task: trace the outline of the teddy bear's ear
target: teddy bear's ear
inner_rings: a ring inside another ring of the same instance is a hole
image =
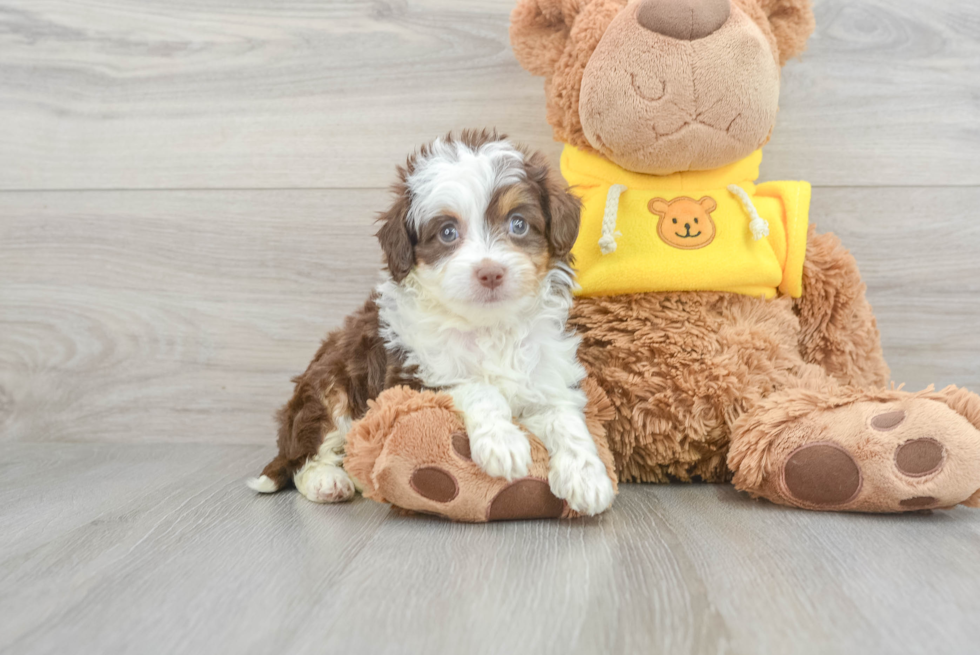
[[[713,198],[709,196],[705,196],[700,199],[698,203],[702,208],[705,212],[710,213],[714,211],[717,207],[717,203]]]
[[[814,30],[815,23],[811,0],[761,0],[762,10],[766,13],[779,49],[779,59],[780,65],[784,65],[788,60],[801,54],[805,49],[807,40]]]
[[[548,77],[553,73],[560,58],[564,51],[574,19],[587,0],[519,0],[511,15],[510,26],[510,39],[514,53],[520,64],[533,75]]]
[[[661,198],[653,198],[648,204],[648,208],[651,213],[657,214],[663,217],[666,213],[668,209],[668,205],[667,201]]]

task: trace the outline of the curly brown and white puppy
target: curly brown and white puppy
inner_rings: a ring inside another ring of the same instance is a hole
[[[320,503],[351,499],[356,487],[341,466],[346,434],[352,422],[366,413],[368,401],[395,384],[444,390],[451,394],[468,430],[473,460],[490,475],[512,479],[526,476],[531,459],[529,443],[514,418],[536,434],[550,450],[550,488],[576,511],[595,515],[611,505],[614,491],[584,421],[585,394],[578,388],[585,372],[575,357],[579,339],[565,329],[573,283],[570,252],[579,227],[579,204],[540,154],[531,154],[491,132],[466,132],[424,145],[399,172],[395,204],[379,218],[383,224],[377,235],[387,260],[387,275],[364,306],[326,339],[305,373],[296,379],[295,395],[279,413],[278,455],[249,486],[260,492],[274,492],[292,482],[307,498]]]

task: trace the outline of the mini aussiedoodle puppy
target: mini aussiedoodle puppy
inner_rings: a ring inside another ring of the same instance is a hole
[[[515,418],[543,441],[550,454],[549,486],[574,510],[587,514],[601,513],[611,505],[615,492],[584,421],[585,396],[578,386],[586,373],[575,357],[579,339],[565,329],[574,286],[570,252],[579,229],[579,203],[539,153],[532,154],[489,131],[449,135],[421,148],[399,172],[394,205],[378,219],[382,225],[377,235],[387,261],[387,274],[363,307],[327,337],[304,374],[295,379],[295,394],[279,413],[278,454],[248,486],[259,492],[274,492],[292,482],[303,495],[317,503],[350,500],[356,487],[342,466],[346,432],[367,410],[367,402],[394,385],[443,390],[451,395],[468,431],[473,461],[491,475],[513,480],[525,476],[532,458],[526,436],[514,423]]]

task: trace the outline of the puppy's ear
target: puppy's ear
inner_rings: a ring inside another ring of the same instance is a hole
[[[538,152],[527,158],[526,166],[529,179],[538,186],[541,197],[541,204],[547,223],[547,237],[552,256],[556,259],[568,264],[574,263],[570,252],[578,236],[580,222],[581,200],[572,194],[563,180],[548,164],[544,156]]]
[[[398,198],[390,209],[379,216],[378,221],[384,223],[376,235],[386,259],[388,270],[395,282],[400,282],[408,275],[415,263],[415,240],[408,224],[408,211],[411,204],[407,188],[403,186],[395,188]]]
[[[815,22],[811,0],[761,0],[761,6],[767,17],[779,48],[779,62],[782,66],[790,59],[799,55],[804,51],[808,39],[815,27]]]

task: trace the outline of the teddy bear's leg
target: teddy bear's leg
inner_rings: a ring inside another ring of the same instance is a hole
[[[777,503],[816,510],[895,512],[954,507],[957,503],[980,508],[980,396],[952,386],[938,392],[870,391],[845,387],[818,389],[795,388],[774,393],[751,409],[735,423],[729,459],[736,488]]]
[[[528,435],[532,459],[527,475],[513,481],[491,476],[473,462],[469,438],[449,395],[430,391],[418,392],[400,387],[387,390],[371,403],[367,415],[355,423],[348,435],[345,469],[358,481],[366,497],[412,511],[437,515],[459,521],[480,522],[496,520],[571,517],[577,516],[564,501],[553,495],[548,482],[549,463],[547,449],[536,437]],[[586,415],[589,432],[596,436],[596,446],[610,479],[615,480],[612,458],[604,439],[603,424],[612,410],[596,385],[583,385],[591,399]]]
[[[872,309],[865,296],[865,288],[855,259],[834,234],[816,234],[812,226],[809,235],[803,278],[803,295],[795,301],[801,327],[800,351],[805,361],[820,366],[841,385],[881,388],[888,383],[890,375],[880,344],[880,336]]]

